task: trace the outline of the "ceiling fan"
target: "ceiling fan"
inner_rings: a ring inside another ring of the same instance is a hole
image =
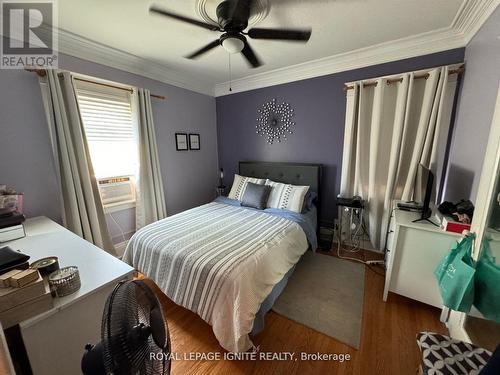
[[[185,57],[191,59],[195,59],[207,52],[216,47],[221,46],[231,54],[242,53],[245,58],[252,68],[257,68],[263,64],[247,41],[247,37],[255,39],[281,40],[303,42],[307,42],[311,35],[311,29],[281,29],[259,28],[252,28],[245,32],[243,31],[247,28],[254,0],[224,0],[217,7],[216,12],[218,20],[218,25],[210,24],[165,10],[154,5],[150,8],[150,12],[165,16],[197,26],[212,31],[224,33],[219,38]]]

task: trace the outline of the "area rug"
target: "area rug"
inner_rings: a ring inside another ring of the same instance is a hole
[[[362,264],[340,259],[332,256],[309,252],[307,252],[298,264],[285,289],[276,302],[273,308],[274,311],[294,321],[320,332],[357,349],[359,348],[363,307],[365,270]]]

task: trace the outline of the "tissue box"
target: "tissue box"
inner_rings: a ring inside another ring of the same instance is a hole
[[[20,213],[23,213],[23,194],[8,194],[4,195],[0,194],[0,209],[3,208],[11,208]]]
[[[461,234],[464,230],[470,230],[471,225],[455,221],[452,218],[444,216],[441,222],[441,228],[446,231],[450,232],[459,233]]]

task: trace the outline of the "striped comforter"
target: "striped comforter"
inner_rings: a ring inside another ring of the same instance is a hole
[[[214,333],[222,347],[231,352],[247,351],[253,345],[248,336],[252,329],[254,318],[262,302],[290,268],[297,262],[308,247],[306,236],[301,227],[293,221],[259,211],[213,202],[159,221],[142,228],[130,240],[123,259],[142,273],[154,280],[167,296],[176,303],[196,313],[212,326]]]

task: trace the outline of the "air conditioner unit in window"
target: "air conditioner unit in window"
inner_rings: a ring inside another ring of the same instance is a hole
[[[104,206],[110,206],[122,203],[135,201],[135,189],[133,181],[130,176],[125,176],[121,177],[105,178],[98,180],[99,186],[102,202]]]

